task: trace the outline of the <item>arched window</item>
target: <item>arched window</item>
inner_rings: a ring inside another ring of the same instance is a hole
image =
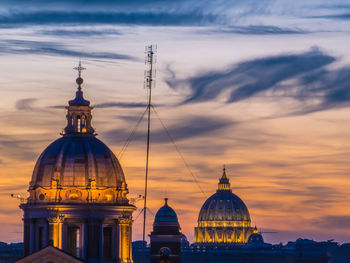
[[[81,132],[81,118],[78,114],[77,119],[77,132]]]

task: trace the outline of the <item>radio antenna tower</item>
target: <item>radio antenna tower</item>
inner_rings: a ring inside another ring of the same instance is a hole
[[[146,51],[145,64],[148,65],[148,70],[145,71],[145,87],[148,93],[148,105],[147,109],[148,113],[147,132],[147,138],[146,159],[145,182],[144,196],[143,219],[143,233],[142,254],[142,262],[144,262],[145,254],[145,234],[146,222],[147,200],[147,194],[149,166],[150,139],[151,123],[151,119],[152,93],[152,89],[154,85],[153,74],[154,72],[153,65],[155,62],[156,45],[146,46]]]

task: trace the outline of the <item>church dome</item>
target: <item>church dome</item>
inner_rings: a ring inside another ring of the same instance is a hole
[[[80,75],[80,71],[83,69],[79,63],[79,76],[76,82],[78,86],[77,92],[74,100],[70,100],[67,107],[67,125],[62,133],[62,137],[56,140],[45,149],[38,159],[33,172],[29,188],[30,196],[29,201],[36,203],[48,202],[85,203],[128,203],[126,196],[128,192],[123,171],[119,162],[114,154],[103,142],[96,138],[96,134],[91,124],[92,116],[91,112],[93,108],[88,100],[84,99],[81,87],[83,80]]]
[[[214,194],[208,199],[206,201],[202,207],[199,214],[198,221],[250,221],[250,216],[247,208],[243,201],[236,195],[231,192],[227,191],[219,191]]]
[[[250,221],[250,217],[248,209],[244,203],[237,195],[233,194],[230,188],[228,179],[224,169],[224,173],[219,183],[219,188],[215,194],[208,198],[204,204],[201,209],[198,217],[198,221]]]
[[[203,205],[199,213],[198,220],[198,225],[195,229],[195,243],[201,246],[224,245],[224,246],[231,245],[233,246],[246,244],[250,235],[254,233],[255,229],[251,227],[251,221],[248,209],[242,200],[231,191],[229,179],[226,175],[226,169],[224,168],[222,177],[219,179],[218,189],[215,194],[208,198]]]
[[[53,179],[58,179],[61,187],[85,187],[89,184],[89,180],[95,179],[96,187],[112,187],[114,188],[121,187],[125,182],[123,171],[117,159],[111,150],[101,141],[91,134],[68,134],[56,140],[47,147],[40,156],[35,166],[30,185],[32,188],[41,187],[50,187]]]

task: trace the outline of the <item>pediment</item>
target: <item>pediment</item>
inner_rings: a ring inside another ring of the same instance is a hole
[[[17,261],[14,263],[81,263],[84,262],[76,258],[61,250],[51,246],[42,249]]]

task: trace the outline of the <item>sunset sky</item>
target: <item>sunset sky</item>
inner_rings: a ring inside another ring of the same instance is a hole
[[[34,164],[45,147],[58,137],[65,126],[65,106],[75,93],[77,72],[73,70],[80,60],[86,69],[82,74],[84,96],[93,104],[93,125],[99,136],[118,156],[126,140],[144,111],[147,95],[144,86],[144,53],[146,45],[157,44],[156,82],[153,99],[157,113],[165,124],[192,171],[201,188],[195,182],[155,115],[152,122],[149,193],[149,207],[154,215],[163,202],[163,197],[169,197],[169,203],[177,212],[183,232],[192,243],[198,214],[202,204],[215,191],[225,163],[233,191],[247,204],[253,224],[263,231],[274,231],[278,233],[264,235],[265,241],[275,243],[304,238],[350,242],[350,2],[345,0],[317,1],[260,0],[210,1],[181,0],[119,1],[97,0],[2,0],[0,4],[0,190],[0,242],[22,242],[22,212],[18,207],[19,201],[10,197],[11,193],[26,195]],[[120,159],[125,174],[131,198],[143,193],[146,141],[146,119],[137,128],[134,139]],[[134,214],[133,240],[142,239],[142,217],[138,209]],[[151,231],[153,215],[148,213],[147,234]]]

